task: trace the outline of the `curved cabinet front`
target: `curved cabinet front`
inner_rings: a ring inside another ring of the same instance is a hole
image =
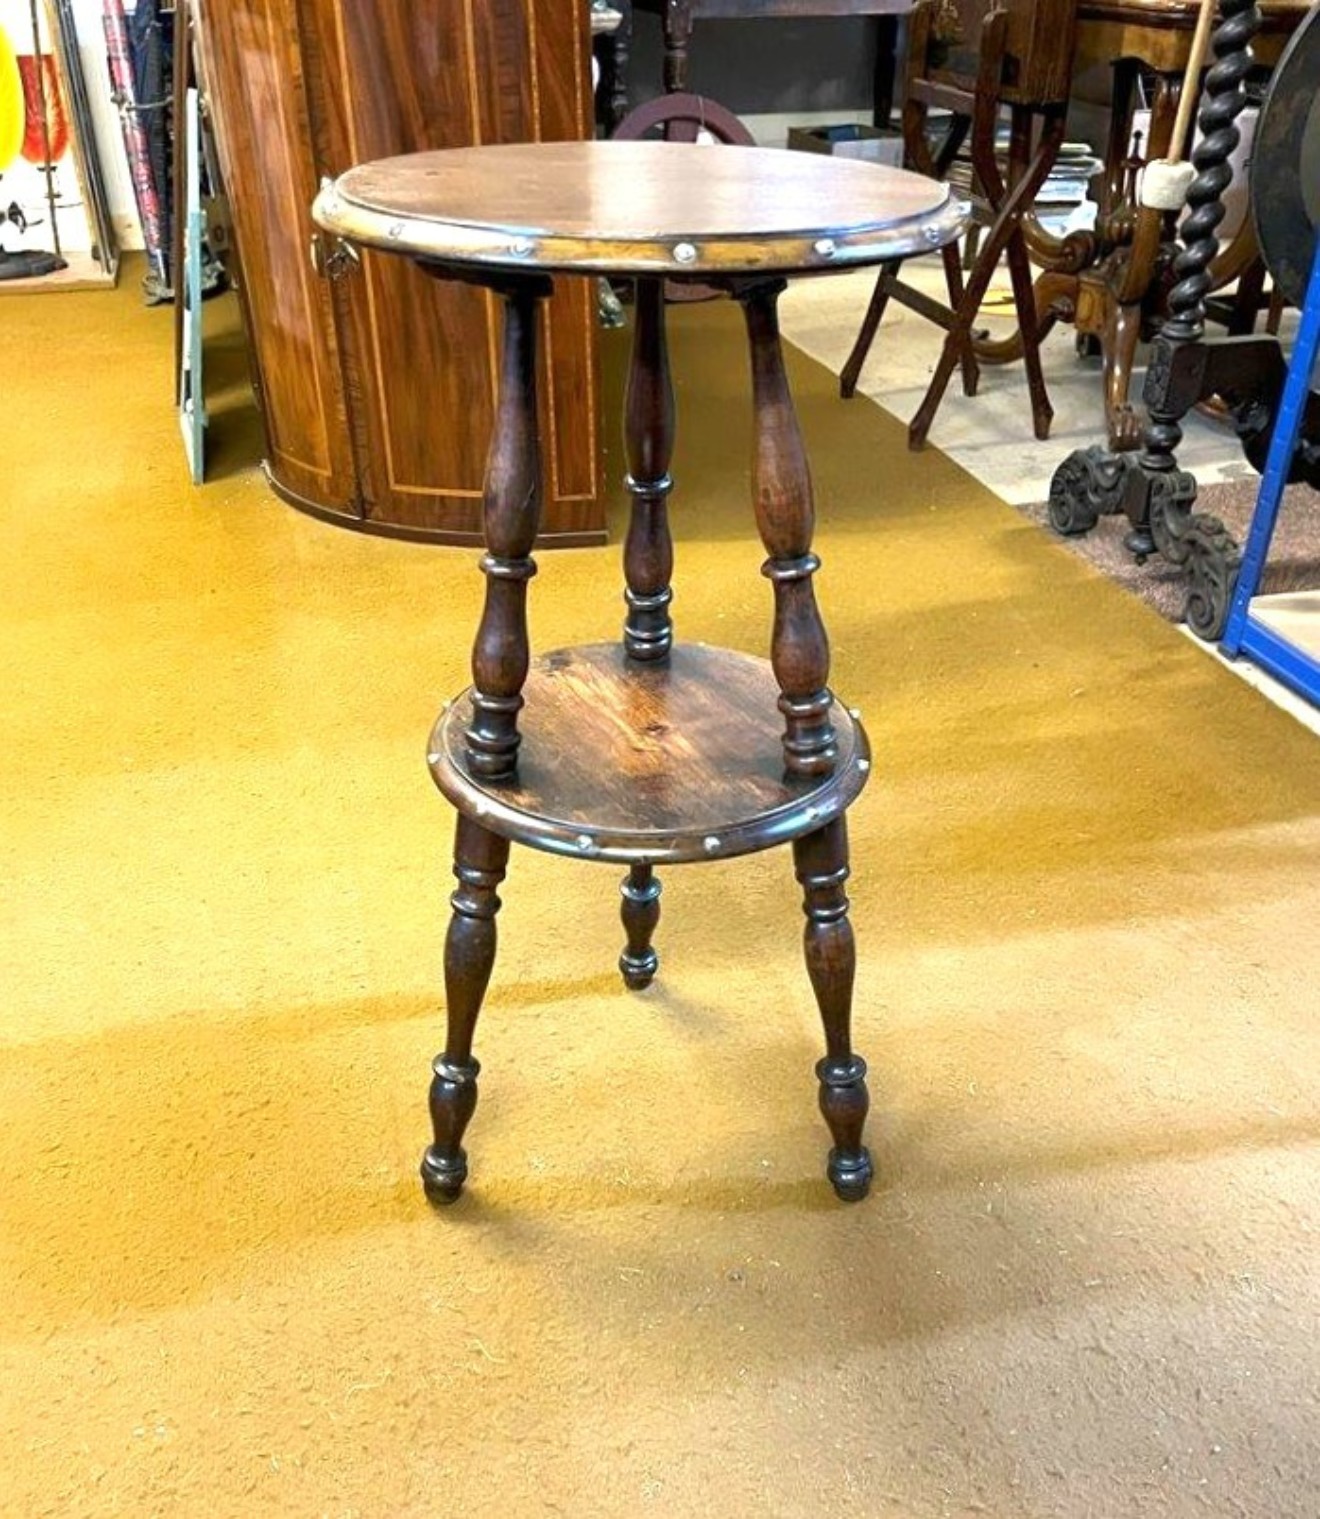
[[[577,139],[591,134],[589,8],[560,0],[388,0],[198,0],[199,60],[231,211],[272,485],[293,504],[365,529],[450,542],[479,542],[485,453],[494,414],[499,312],[486,292],[430,278],[408,262],[364,252],[355,260],[315,230],[309,209],[320,180],[371,158],[471,143]],[[541,379],[544,480],[542,543],[602,542],[595,296],[591,280],[560,280],[545,321]]]

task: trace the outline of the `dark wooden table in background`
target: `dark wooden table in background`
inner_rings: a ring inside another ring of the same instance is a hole
[[[664,87],[669,92],[686,92],[688,63],[694,22],[708,20],[744,21],[759,19],[882,17],[877,42],[873,112],[876,125],[888,123],[894,89],[897,18],[911,10],[912,0],[631,0],[632,8],[660,17],[664,36]]]

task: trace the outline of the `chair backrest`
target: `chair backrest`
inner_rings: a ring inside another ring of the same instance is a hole
[[[640,140],[657,131],[669,142],[696,142],[699,132],[705,131],[719,143],[729,145],[755,146],[755,139],[738,117],[716,101],[692,93],[668,93],[644,103],[629,113],[611,135],[617,140]]]

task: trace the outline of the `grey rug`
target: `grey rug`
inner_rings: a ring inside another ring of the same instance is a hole
[[[1169,621],[1182,622],[1186,592],[1185,576],[1157,555],[1139,567],[1122,543],[1130,525],[1125,516],[1104,517],[1086,536],[1057,540],[1147,602]],[[1286,489],[1260,591],[1262,595],[1320,588],[1320,495],[1304,484]],[[1220,518],[1239,544],[1244,544],[1260,487],[1258,476],[1245,480],[1200,486],[1198,509]],[[1021,508],[1051,535],[1046,503]]]

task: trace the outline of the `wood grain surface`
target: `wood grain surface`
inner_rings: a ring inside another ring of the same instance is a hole
[[[1180,74],[1186,66],[1199,6],[1196,0],[1081,0],[1079,6],[1075,71],[1106,65],[1118,59],[1135,58],[1160,73]],[[1276,62],[1284,44],[1311,7],[1306,0],[1265,0],[1260,6],[1261,28],[1251,48],[1256,63],[1269,66]]]
[[[557,651],[535,660],[525,686],[517,777],[504,784],[474,777],[466,755],[471,693],[467,691],[443,712],[431,736],[428,759],[437,786],[460,811],[513,841],[573,857],[629,864],[726,858],[773,846],[820,829],[850,805],[865,785],[870,769],[869,746],[860,724],[836,700],[830,712],[839,756],[832,776],[795,780],[785,778],[776,680],[767,660],[703,645],[677,645],[666,662],[646,665],[628,658],[621,645],[610,643]]]
[[[683,7],[693,19],[771,19],[857,17],[905,13],[911,9],[912,0],[687,0]],[[670,0],[634,0],[635,9],[662,15]]]
[[[479,544],[486,446],[493,421],[500,313],[487,291],[432,279],[407,261],[367,253],[358,261],[313,226],[309,210],[320,181],[365,160],[481,142],[578,139],[592,130],[587,7],[554,0],[431,0],[424,6],[391,0],[361,6],[346,0],[199,0],[200,50],[208,107],[232,208],[273,486],[301,509],[376,532]],[[546,309],[539,395],[545,466],[543,541],[603,541],[595,292],[582,282],[565,281]]]
[[[321,226],[354,241],[446,262],[531,268],[656,272],[691,278],[717,273],[825,270],[927,251],[957,237],[966,217],[946,186],[903,170],[834,157],[760,148],[725,150],[681,143],[601,141],[490,146],[411,155],[367,163],[350,170],[318,197],[314,214]]]

